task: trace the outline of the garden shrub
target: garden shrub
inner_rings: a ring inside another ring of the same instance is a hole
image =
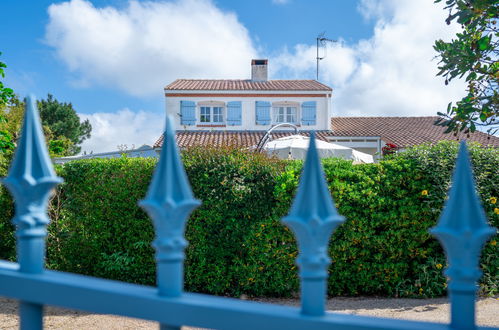
[[[337,159],[324,160],[323,164],[329,187],[339,212],[347,219],[333,234],[329,249],[332,260],[328,289],[329,295],[378,295],[408,297],[440,296],[445,293],[445,280],[441,273],[446,265],[441,246],[428,232],[436,223],[442,209],[455,161],[458,144],[445,142],[432,146],[420,146],[395,155],[377,164],[353,165],[348,161]],[[186,235],[189,245],[186,250],[185,275],[186,290],[220,295],[283,296],[296,295],[299,289],[298,270],[294,264],[297,253],[296,244],[292,234],[279,220],[288,213],[297,185],[303,162],[271,160],[263,155],[227,148],[215,149],[194,148],[183,152],[183,161],[195,196],[204,203],[190,216],[186,229]],[[156,161],[152,159],[133,158],[77,160],[55,168],[65,180],[52,199],[49,210],[52,220],[49,228],[47,264],[49,268],[138,283],[153,285],[155,281],[154,252],[150,245],[154,235],[152,223],[137,205],[137,201],[144,198]],[[499,220],[499,204],[495,198],[499,197],[499,150],[470,146],[478,188],[490,223],[497,227]],[[14,242],[10,223],[12,204],[6,192],[0,190],[0,206],[4,211],[0,216],[0,258],[14,259]],[[498,253],[494,237],[487,244],[482,255],[481,267],[485,273],[481,283],[482,293],[497,294]]]
[[[14,227],[11,221],[14,214],[14,209],[12,200],[8,192],[4,186],[0,186],[0,211],[1,209],[0,218],[0,259],[4,260],[8,260],[12,261],[15,260],[15,244]]]
[[[447,192],[451,184],[451,173],[454,167],[459,144],[453,141],[443,141],[432,146],[424,145],[414,147],[396,156],[397,160],[414,161],[419,171],[427,178],[429,183],[428,194],[426,201],[428,210],[435,219],[439,216]],[[491,147],[483,147],[478,144],[473,143],[468,145],[472,160],[472,165],[478,193],[481,199],[484,210],[491,226],[499,229],[499,149]],[[497,236],[490,239],[482,251],[480,263],[483,273],[480,283],[481,293],[491,295],[499,294],[499,247],[497,243]]]
[[[352,165],[349,161],[333,159],[323,161],[326,178],[340,214],[346,217],[346,222],[335,231],[330,244],[330,254],[333,260],[330,270],[328,293],[333,296],[342,295],[379,295],[421,297],[442,296],[446,290],[446,283],[442,272],[446,264],[441,246],[428,230],[435,225],[443,206],[456,158],[458,145],[453,142],[445,142],[432,146],[422,146],[397,155],[378,164]],[[301,160],[290,163],[277,179],[275,187],[276,204],[273,216],[251,224],[243,247],[250,247],[247,258],[234,260],[242,265],[246,276],[239,285],[245,287],[242,291],[256,296],[296,294],[299,289],[297,271],[294,262],[297,252],[293,236],[278,220],[288,212],[297,187],[302,165]],[[497,184],[499,180],[499,152],[495,149],[470,146],[478,187],[491,224],[497,227],[498,216],[493,197],[499,195]],[[481,282],[482,293],[497,294],[497,247],[493,238],[485,247],[482,257],[483,278]]]
[[[57,169],[58,174],[66,179],[52,200],[50,211],[52,222],[49,228],[48,253],[48,266],[54,269],[143,284],[155,284],[155,264],[150,244],[154,237],[153,227],[146,215],[137,205],[137,201],[144,198],[156,161],[151,159],[121,158],[117,159],[99,159],[71,162]],[[204,203],[190,217],[186,230],[186,237],[190,243],[186,250],[185,285],[188,290],[216,294],[238,295],[246,291],[239,289],[239,284],[245,275],[239,269],[241,260],[246,259],[246,251],[241,244],[248,232],[248,224],[260,221],[270,214],[275,204],[274,195],[275,179],[284,163],[276,160],[270,160],[263,155],[249,152],[242,152],[232,148],[214,149],[191,149],[182,155],[194,195]]]
[[[153,250],[150,244],[154,235],[152,224],[145,213],[137,204],[139,200],[144,198],[156,161],[150,158],[132,158],[123,157],[114,159],[96,159],[75,161],[56,168],[57,174],[66,180],[59,187],[51,202],[50,212],[52,221],[49,226],[48,249],[47,263],[50,268],[83,274],[143,284],[155,284],[155,263],[153,257]]]
[[[421,205],[426,202],[420,192],[428,187],[427,179],[418,172],[413,162],[390,160],[377,164],[355,165],[343,160],[331,159],[323,162],[325,174],[338,211],[347,219],[333,234],[329,248],[332,261],[327,291],[331,295],[380,295],[401,296],[426,295],[430,296],[441,295],[443,291],[442,279],[436,276],[442,269],[436,269],[422,279],[426,282],[422,283],[419,274],[422,265],[426,265],[429,260],[435,265],[443,262],[444,258],[437,244],[426,231],[434,224],[434,218],[428,217],[428,210]],[[297,185],[301,166],[294,164],[279,179],[277,194],[284,210],[288,208]]]
[[[13,204],[10,195],[4,186],[0,185],[0,259],[13,261],[15,257],[15,244],[14,227],[11,222],[14,212]],[[6,157],[5,154],[0,153],[0,178],[4,177],[7,173],[10,157]]]
[[[186,287],[194,291],[223,295],[238,295],[249,292],[244,284],[249,275],[245,266],[252,248],[245,243],[253,228],[272,215],[275,204],[274,193],[275,180],[285,162],[270,159],[261,154],[241,151],[229,147],[208,149],[194,148],[184,153],[183,159],[195,196],[203,202],[190,218],[187,226],[186,237],[190,243],[187,249],[186,270],[185,277]]]

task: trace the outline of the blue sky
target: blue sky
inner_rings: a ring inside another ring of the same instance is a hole
[[[71,102],[82,118],[89,118],[94,127],[92,138],[84,144],[84,150],[103,151],[113,150],[120,144],[135,145],[152,144],[161,131],[164,111],[163,87],[177,78],[248,78],[250,73],[249,59],[254,58],[269,58],[270,79],[315,79],[315,37],[322,32],[338,42],[328,46],[327,56],[321,63],[321,80],[334,88],[333,107],[336,115],[375,116],[433,115],[444,108],[449,101],[457,99],[464,89],[461,82],[445,87],[442,79],[435,77],[437,63],[431,46],[436,38],[448,39],[457,31],[457,27],[444,25],[445,12],[431,0],[255,0],[249,1],[211,0],[139,1],[111,0],[32,1],[24,0],[0,2],[0,42],[1,60],[8,65],[6,83],[21,96],[31,93],[43,98],[50,92],[60,101]]]

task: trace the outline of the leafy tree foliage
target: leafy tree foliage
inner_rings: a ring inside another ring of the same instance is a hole
[[[75,111],[70,104],[64,103],[60,103],[49,94],[47,100],[42,100],[38,102],[38,106],[40,113],[44,133],[47,143],[49,152],[52,157],[56,157],[73,155],[79,152],[80,147],[77,145],[90,136],[91,126],[88,121],[80,122],[79,118]],[[24,114],[25,103],[14,96],[8,106],[0,106],[0,132],[4,132],[8,138],[0,139],[0,151],[3,147],[5,157],[10,160],[20,133]]]
[[[438,52],[439,64],[439,76],[444,76],[446,85],[456,77],[465,77],[467,84],[466,95],[460,100],[454,103],[449,103],[446,113],[438,112],[441,117],[437,122],[438,125],[447,127],[446,133],[459,131],[472,132],[476,130],[477,125],[488,127],[488,132],[494,134],[499,129],[499,111],[498,107],[499,101],[498,87],[499,71],[499,31],[497,25],[499,13],[499,0],[447,0],[445,9],[450,11],[445,23],[449,24],[454,21],[462,25],[462,31],[456,34],[456,38],[448,42],[437,40],[434,45],[434,49]],[[443,0],[435,0],[434,3],[439,3]]]
[[[14,97],[14,93],[12,89],[10,88],[5,87],[2,81],[0,81],[0,105],[4,105],[8,103]],[[1,61],[0,62],[0,77],[5,79],[5,75],[4,68],[8,67],[6,65],[6,64]],[[0,55],[2,54],[0,51]]]
[[[52,157],[72,155],[77,153],[81,150],[79,146],[85,139],[90,137],[91,126],[88,120],[80,122],[79,118],[71,104],[57,102],[50,93],[46,100],[42,100],[38,103],[44,132],[50,153]],[[12,157],[15,147],[15,142],[18,140],[24,114],[25,103],[20,101],[11,88],[7,88],[0,80],[0,175],[4,175]],[[6,64],[0,61],[0,79],[5,77],[4,68],[7,68]]]
[[[6,154],[10,153],[14,148],[13,138],[11,134],[6,130],[1,128],[1,125],[5,124],[8,120],[0,113],[0,164],[5,162],[4,158]],[[0,79],[0,109],[4,108],[8,104],[14,96],[13,90],[4,86],[3,82]],[[0,61],[0,77],[4,79],[5,75],[4,68],[7,68],[6,64]]]
[[[57,145],[60,147],[64,146],[68,147],[68,143],[70,140],[71,144],[65,152],[68,155],[73,155],[79,152],[81,149],[80,144],[86,139],[90,137],[92,127],[88,120],[81,122],[79,117],[73,108],[71,103],[62,103],[58,101],[50,94],[48,94],[47,99],[38,101],[38,107],[43,124],[49,127],[54,139],[61,140]]]
[[[0,154],[3,154],[9,152],[13,150],[15,146],[14,145],[12,136],[7,130],[1,129],[0,129]],[[4,117],[0,115],[0,125],[7,123],[7,121]]]

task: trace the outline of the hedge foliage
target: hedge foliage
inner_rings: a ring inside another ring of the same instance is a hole
[[[328,293],[332,295],[380,295],[406,297],[440,296],[445,293],[445,280],[441,273],[445,266],[445,258],[437,241],[428,234],[428,229],[434,226],[443,206],[456,156],[457,144],[446,142],[431,146],[417,147],[376,164],[353,165],[348,161],[333,159],[323,161],[327,180],[338,210],[348,220],[335,231],[330,243],[331,266]],[[186,231],[188,242],[185,280],[186,290],[222,295],[285,296],[298,294],[299,286],[295,261],[297,253],[295,241],[290,231],[280,223],[280,218],[287,213],[298,183],[303,162],[269,159],[262,155],[225,148],[221,149],[192,149],[184,152],[183,159],[195,196],[204,202],[189,219]],[[58,189],[51,202],[50,210],[52,221],[49,228],[47,264],[49,268],[138,283],[155,284],[155,264],[151,244],[154,234],[151,222],[136,203],[144,197],[155,164],[155,160],[135,158],[85,160],[71,162],[55,169],[66,180]],[[499,222],[499,150],[471,146],[471,151],[479,192],[491,224],[497,227]],[[485,247],[481,264],[484,274],[481,285],[483,294],[497,294],[499,261],[497,244],[494,237]],[[0,258],[15,259],[14,242],[10,220],[12,216],[12,202],[3,189],[0,193],[0,206],[4,211],[0,216]]]
[[[153,284],[155,275],[153,253],[150,243],[154,237],[153,226],[142,209],[138,207],[137,202],[144,197],[156,163],[154,159],[146,158],[120,158],[116,159],[97,159],[73,162],[57,168],[58,175],[66,179],[52,200],[51,215],[52,221],[49,228],[48,253],[48,266],[55,269],[120,280],[136,283]]]
[[[334,262],[330,269],[329,295],[379,295],[419,297],[441,296],[445,293],[446,284],[442,271],[446,266],[446,260],[439,243],[428,233],[428,229],[434,227],[443,207],[457,155],[458,144],[454,142],[442,142],[434,146],[419,146],[394,156],[377,164],[357,166],[343,160],[331,159],[323,162],[325,173],[339,213],[346,217],[347,221],[337,229],[330,242],[330,254]],[[493,226],[499,227],[499,206],[496,198],[499,194],[499,150],[471,145],[470,150],[478,188],[488,218]],[[483,250],[481,264],[484,274],[481,284],[482,294],[494,294],[498,293],[499,273],[498,247],[493,237]],[[276,191],[283,210],[289,207],[293,193],[296,189],[301,168],[300,164],[291,164],[278,180]]]

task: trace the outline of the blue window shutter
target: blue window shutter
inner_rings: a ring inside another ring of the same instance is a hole
[[[235,126],[237,125],[241,125],[242,123],[242,110],[241,101],[229,101],[231,102],[227,102],[227,125]]]
[[[196,121],[196,117],[195,113],[196,107],[195,102],[191,101],[180,101],[180,105],[181,123],[183,125],[195,125]]]
[[[302,103],[302,124],[305,125],[316,125],[316,101],[308,101]]]
[[[271,106],[270,102],[266,101],[256,101],[256,124],[261,125],[269,125],[271,120],[270,117],[270,112]]]

